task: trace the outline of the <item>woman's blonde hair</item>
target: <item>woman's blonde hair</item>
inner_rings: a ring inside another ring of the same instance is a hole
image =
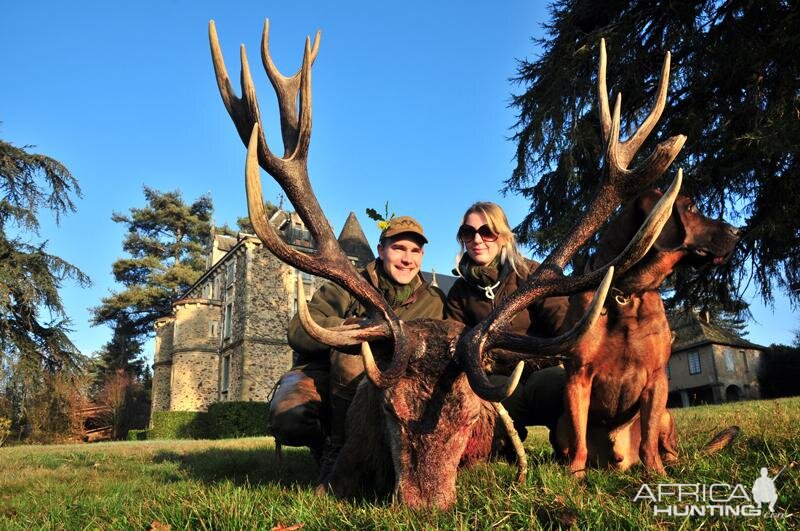
[[[493,232],[498,235],[498,242],[500,246],[500,251],[501,261],[505,259],[516,273],[521,276],[526,277],[529,271],[526,260],[519,251],[514,233],[512,231],[506,216],[502,208],[498,204],[491,202],[476,202],[469,207],[465,212],[462,218],[462,225],[466,223],[467,217],[471,214],[475,213],[483,215],[486,219],[486,223]],[[461,255],[466,251],[466,246],[457,236],[461,249]]]

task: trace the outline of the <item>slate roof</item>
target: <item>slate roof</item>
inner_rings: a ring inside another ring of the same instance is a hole
[[[231,250],[237,244],[238,240],[235,236],[231,236],[222,234],[215,234],[214,237],[216,241],[216,248],[223,252],[227,252]]]
[[[440,273],[433,271],[430,272],[426,271],[421,271],[423,278],[429,283],[436,286],[446,295],[447,295],[450,289],[457,279],[457,277]],[[436,283],[432,282],[435,277]]]
[[[715,344],[740,348],[766,350],[763,346],[752,343],[737,335],[711,323],[705,321],[694,312],[682,312],[669,316],[670,328],[676,336],[672,346],[672,352],[675,353],[710,344]]]
[[[351,211],[348,216],[338,238],[338,242],[347,255],[353,257],[357,258],[359,267],[364,267],[369,263],[375,260],[375,256],[368,242],[361,226],[355,214]]]

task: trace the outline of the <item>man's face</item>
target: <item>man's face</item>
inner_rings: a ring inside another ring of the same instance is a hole
[[[378,250],[379,256],[382,261],[384,270],[396,283],[404,285],[410,283],[419,272],[424,251],[421,245],[413,239],[409,238],[404,238],[401,234],[400,238],[390,242],[385,245],[378,245]]]

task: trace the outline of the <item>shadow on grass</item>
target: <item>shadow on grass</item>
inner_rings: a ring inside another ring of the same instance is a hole
[[[274,449],[260,448],[245,449],[229,448],[213,448],[198,452],[186,453],[163,451],[156,454],[154,458],[155,463],[171,462],[175,463],[192,478],[209,484],[224,481],[229,481],[238,485],[258,485],[269,484],[285,486],[296,485],[302,487],[314,488],[317,477],[317,467],[308,450],[303,448],[290,448],[284,447],[281,462],[277,461]]]
[[[248,449],[226,448],[216,448],[190,453],[163,451],[154,456],[154,463],[174,463],[191,478],[209,485],[221,482],[230,482],[237,486],[254,487],[269,485],[283,487],[295,487],[312,491],[316,488],[318,476],[318,468],[309,451],[304,448],[283,447],[283,454],[280,464],[276,458],[274,449],[258,448]],[[388,494],[378,493],[367,490],[341,499],[352,503],[391,504],[394,498]]]

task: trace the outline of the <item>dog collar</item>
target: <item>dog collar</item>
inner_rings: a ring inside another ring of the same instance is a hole
[[[611,293],[616,303],[621,306],[624,306],[630,303],[630,295],[625,295],[624,292],[617,288],[611,287]]]

